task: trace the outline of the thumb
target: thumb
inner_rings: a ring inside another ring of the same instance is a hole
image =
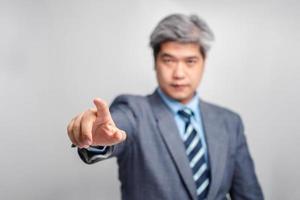
[[[96,120],[98,125],[105,124],[103,123],[113,122],[109,109],[109,108],[105,101],[99,98],[95,98],[93,101],[97,109],[97,118]]]

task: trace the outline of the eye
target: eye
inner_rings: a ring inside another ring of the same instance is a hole
[[[166,57],[161,60],[165,63],[170,63],[174,60],[170,59],[172,58]]]
[[[186,60],[187,65],[192,66],[196,64],[197,63],[197,59],[193,58],[189,59]]]
[[[177,60],[171,57],[163,57],[162,60],[163,63],[167,66],[171,67],[175,65],[177,61],[175,61]]]

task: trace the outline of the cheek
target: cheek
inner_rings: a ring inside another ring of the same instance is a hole
[[[198,71],[194,71],[190,73],[190,78],[193,83],[193,84],[198,85],[202,78],[203,71],[201,70],[196,70]]]
[[[161,69],[157,69],[157,76],[161,82],[168,82],[168,81],[170,78],[170,72],[167,70]]]

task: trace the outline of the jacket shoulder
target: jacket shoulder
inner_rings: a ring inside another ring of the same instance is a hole
[[[127,94],[124,94],[117,96],[113,101],[110,107],[111,111],[112,110],[120,108],[123,108],[123,110],[129,111],[133,113],[134,117],[136,115],[142,115],[142,113],[146,112],[150,109],[149,108],[148,102],[146,96],[138,95]]]
[[[210,113],[220,117],[226,119],[241,121],[241,119],[240,114],[233,110],[229,108],[219,105],[218,105],[214,103],[208,102],[201,99],[200,101],[201,109],[203,108],[204,109],[209,110]]]
[[[124,94],[120,94],[122,95],[118,95],[113,101],[111,105],[112,106],[122,105],[126,105],[130,107],[135,107],[146,102],[146,97],[141,95]]]

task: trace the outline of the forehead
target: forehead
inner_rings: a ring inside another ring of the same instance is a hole
[[[195,43],[183,43],[171,41],[163,43],[162,43],[160,47],[159,55],[166,55],[178,58],[195,57],[199,57],[201,56],[199,44]]]

